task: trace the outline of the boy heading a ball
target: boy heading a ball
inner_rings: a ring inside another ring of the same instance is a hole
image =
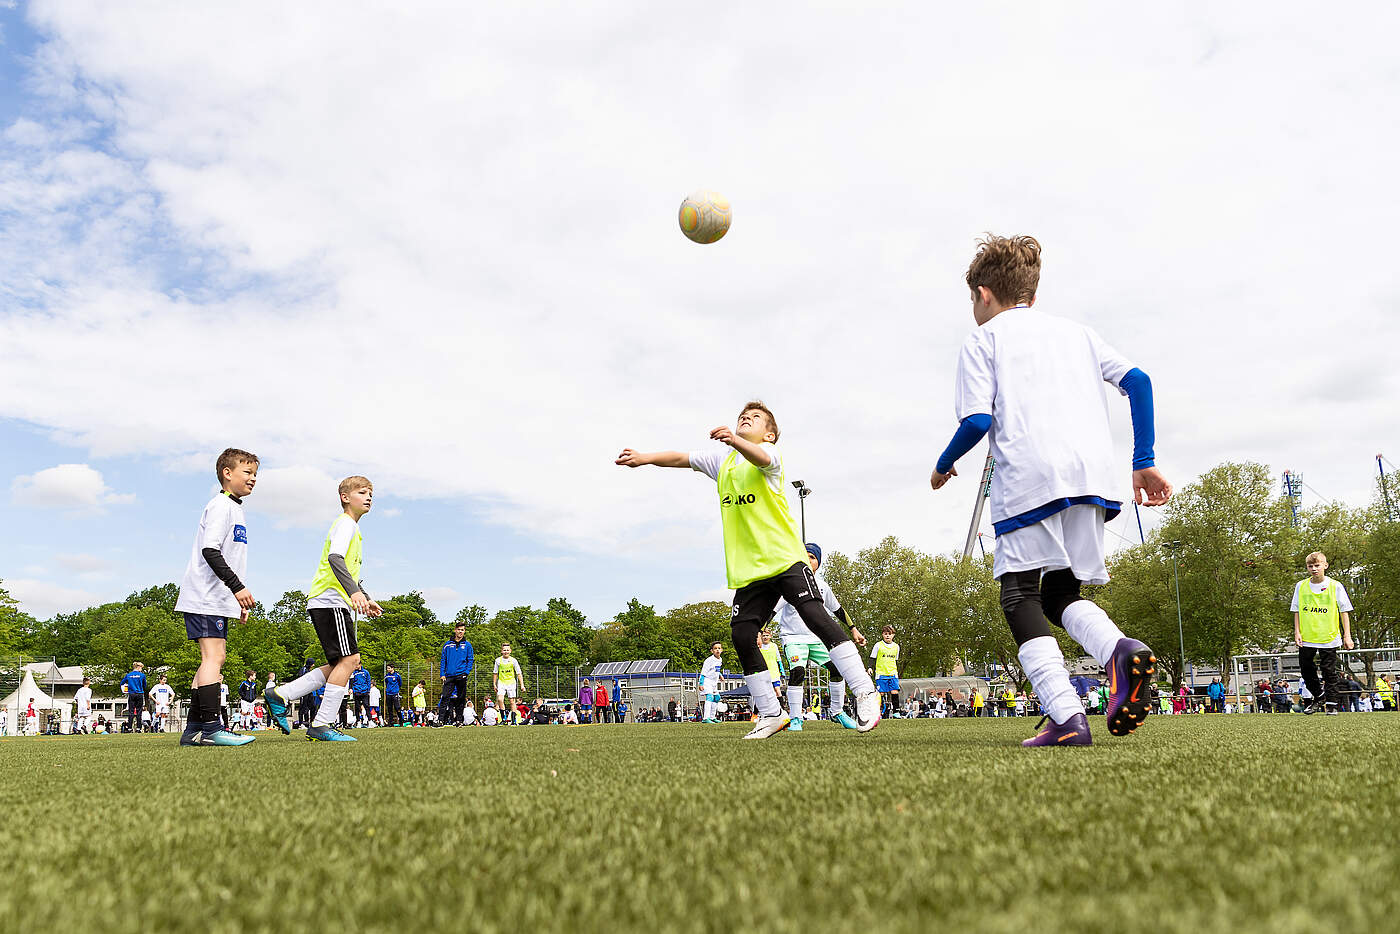
[[[716,481],[721,515],[728,585],[735,590],[730,634],[759,717],[745,739],[764,739],[787,727],[789,720],[773,690],[767,665],[758,647],[758,631],[771,617],[780,598],[794,607],[808,628],[828,649],[832,660],[856,695],[857,729],[866,733],[880,723],[879,700],[851,639],[826,612],[800,536],[785,496],[783,462],[776,446],[780,432],[771,410],[757,400],[744,405],[734,427],[717,426],[709,436],[732,450],[640,452],[626,447],[615,460],[615,464],[631,467],[646,465],[693,469]]]
[[[1102,525],[1119,513],[1120,468],[1114,456],[1103,383],[1108,382],[1129,398],[1133,427],[1132,487],[1137,503],[1155,507],[1168,502],[1173,489],[1155,466],[1151,380],[1086,326],[1035,310],[1042,247],[1034,238],[986,236],[966,274],[977,329],[964,342],[958,362],[954,402],[960,426],[932,472],[931,487],[938,491],[956,472],[954,462],[988,433],[996,467],[990,486],[990,507],[997,543],[993,572],[1001,586],[1001,605],[1019,647],[1019,659],[1051,724],[1023,746],[1091,745],[1089,729],[1049,622],[1061,626],[1107,669],[1111,692],[1106,714],[1111,734],[1125,736],[1145,721],[1156,659],[1146,644],[1126,637],[1103,610],[1080,594],[1081,583],[1107,584]]]

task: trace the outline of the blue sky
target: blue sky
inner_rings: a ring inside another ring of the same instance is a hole
[[[1400,129],[1384,119],[1400,89],[1386,42],[1398,15],[1386,7],[1359,17],[1269,3],[1208,10],[1130,9],[1096,1],[1050,10],[900,8],[887,18],[832,6],[705,4],[706,68],[690,68],[696,10],[614,1],[576,10],[422,5],[365,13],[336,4],[200,5],[32,2],[0,11],[0,578],[39,616],[179,577],[217,452],[231,443],[260,453],[264,469],[250,505],[253,591],[266,599],[307,582],[339,477],[362,472],[376,480],[377,508],[365,526],[373,592],[423,590],[444,614],[474,602],[492,610],[564,596],[601,621],[636,596],[661,608],[726,595],[714,495],[698,475],[612,466],[621,447],[694,449],[755,396],[779,413],[789,477],[807,480],[810,535],[830,551],[854,552],[892,534],[931,553],[961,547],[981,448],[964,459],[964,480],[931,495],[926,476],[952,430],[952,367],[971,322],[962,274],[982,231],[1036,234],[1046,246],[1039,308],[1085,320],[1155,380],[1159,463],[1178,487],[1225,458],[1300,470],[1316,492],[1358,504],[1370,498],[1376,450],[1400,449],[1400,379],[1388,359],[1400,338],[1400,272],[1386,259],[1398,200],[1389,163]],[[677,204],[698,187],[723,191],[734,205],[734,228],[718,244],[695,246],[676,230]],[[1128,485],[1127,405],[1112,401]],[[968,35],[998,37],[993,67]]]

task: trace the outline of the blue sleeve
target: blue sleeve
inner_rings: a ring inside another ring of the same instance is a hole
[[[991,415],[979,413],[964,418],[947,447],[937,461],[936,468],[939,473],[946,474],[952,469],[958,459],[969,451],[984,437],[991,427]]]
[[[466,669],[464,673],[470,673],[474,667],[474,650],[470,642],[466,642],[464,643],[466,650]]]
[[[1136,470],[1155,466],[1155,431],[1153,398],[1151,380],[1145,372],[1138,368],[1133,368],[1120,379],[1120,386],[1128,397],[1133,429],[1133,469]]]
[[[447,654],[449,643],[443,645],[440,655],[440,663],[439,667],[441,672],[446,669],[447,663]]]

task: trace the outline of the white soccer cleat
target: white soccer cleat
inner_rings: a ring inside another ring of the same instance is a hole
[[[786,729],[790,721],[789,717],[785,714],[759,717],[751,731],[743,739],[765,739]]]
[[[868,732],[876,727],[881,719],[881,695],[877,692],[871,691],[856,698],[855,702],[857,730],[862,733]]]

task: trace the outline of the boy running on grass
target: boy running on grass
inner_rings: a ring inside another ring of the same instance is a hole
[[[849,729],[856,729],[856,722],[844,712],[845,684],[838,669],[832,664],[826,646],[808,630],[797,611],[785,600],[780,600],[775,610],[779,623],[783,649],[790,667],[787,697],[791,731],[801,731],[804,685],[808,666],[825,666],[830,676],[829,689],[829,710],[832,720]],[[832,591],[827,581],[818,573],[822,556],[821,548],[814,543],[806,543],[805,548],[809,565],[815,578],[824,607],[832,616],[850,629],[852,640],[863,648],[867,640],[849,618]],[[814,691],[814,708],[819,707],[820,700]]]
[[[1350,613],[1353,608],[1344,586],[1325,574],[1329,564],[1323,552],[1313,552],[1306,557],[1306,566],[1310,576],[1296,585],[1291,606],[1294,623],[1294,643],[1298,646],[1301,674],[1312,700],[1303,707],[1303,713],[1312,714],[1325,706],[1326,715],[1335,715],[1338,711],[1337,649],[1343,646],[1351,650],[1354,646],[1350,630]],[[1319,661],[1322,673],[1322,681],[1318,676]]]
[[[246,621],[256,601],[241,579],[246,575],[248,535],[242,502],[255,488],[259,459],[247,451],[230,448],[223,451],[216,461],[216,473],[222,490],[205,505],[175,607],[185,618],[187,637],[198,644],[201,661],[193,680],[191,701],[180,745],[242,746],[253,741],[255,737],[238,735],[224,728],[221,719],[222,668],[226,655],[227,625],[230,620]]]
[[[646,464],[696,470],[716,481],[721,511],[728,584],[735,592],[730,632],[759,718],[746,739],[764,739],[784,729],[790,723],[774,692],[757,639],[758,630],[772,615],[779,599],[786,599],[829,650],[832,661],[856,693],[857,729],[865,733],[880,723],[879,699],[862,666],[856,646],[826,611],[785,496],[782,462],[776,446],[780,434],[773,413],[760,402],[750,402],[742,408],[735,427],[721,426],[710,431],[710,438],[732,448],[730,452],[712,451],[641,453],[627,447],[616,459],[616,464],[635,468]]]
[[[1134,436],[1132,487],[1138,504],[1161,505],[1169,500],[1173,488],[1155,467],[1151,381],[1086,326],[1033,309],[1041,267],[1041,246],[1034,238],[986,236],[966,274],[977,329],[965,340],[958,363],[955,410],[961,425],[930,476],[935,491],[957,474],[953,464],[988,432],[996,468],[990,484],[991,513],[997,540],[993,572],[1001,586],[1001,604],[1019,648],[1019,659],[1051,724],[1023,746],[1090,745],[1090,731],[1049,623],[1060,625],[1107,669],[1111,690],[1106,720],[1112,735],[1126,735],[1145,722],[1156,658],[1145,644],[1125,637],[1103,610],[1080,595],[1081,583],[1107,584],[1102,525],[1122,510],[1113,496],[1119,485],[1102,382],[1108,382],[1129,398]]]
[[[264,696],[273,721],[285,735],[292,731],[286,715],[291,701],[324,687],[324,693],[312,724],[307,729],[308,739],[315,741],[356,741],[335,727],[353,673],[359,666],[360,658],[352,612],[372,617],[382,615],[382,608],[366,594],[358,577],[362,564],[362,539],[358,522],[372,507],[373,484],[364,476],[351,476],[340,482],[338,492],[343,511],[329,529],[316,575],[308,593],[308,613],[328,662],[287,683],[268,690]]]

